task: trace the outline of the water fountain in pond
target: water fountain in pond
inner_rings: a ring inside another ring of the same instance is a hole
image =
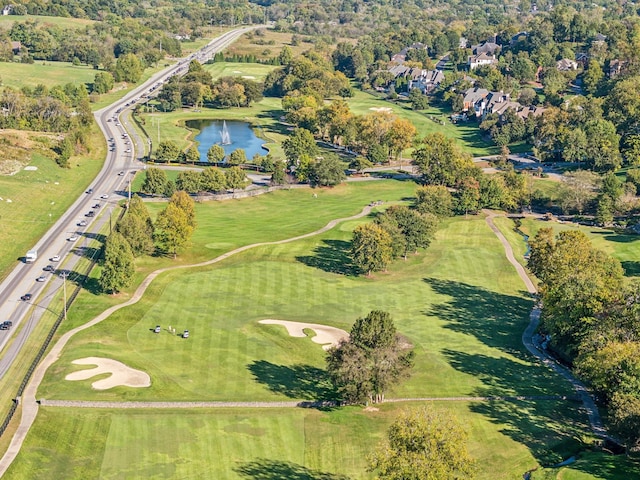
[[[228,145],[232,144],[229,131],[226,124],[226,121],[223,122],[223,127],[221,133],[221,144],[224,145]]]

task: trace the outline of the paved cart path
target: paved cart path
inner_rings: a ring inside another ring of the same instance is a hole
[[[534,343],[534,335],[540,321],[541,307],[537,302],[530,313],[530,322],[522,336],[522,342],[529,352],[547,366],[570,382],[579,397],[588,416],[592,431],[600,438],[606,438],[607,434],[595,402],[585,385],[572,374],[569,370],[562,366]],[[493,219],[499,215],[492,211],[484,210],[487,224],[498,238],[504,247],[506,256],[509,261],[515,268],[530,294],[537,294],[537,290],[523,266],[515,259],[512,247],[499,229],[494,224]]]
[[[350,217],[330,221],[327,225],[316,231],[279,241],[257,243],[237,248],[208,261],[196,264],[168,267],[154,271],[145,278],[127,302],[111,307],[90,321],[65,333],[56,343],[38,366],[25,390],[21,400],[22,412],[20,423],[7,451],[0,461],[0,477],[4,474],[18,454],[27,434],[36,418],[39,404],[36,400],[37,390],[47,370],[59,357],[64,347],[75,334],[101,322],[118,310],[137,303],[153,280],[159,275],[168,271],[212,265],[244,251],[261,246],[284,244],[324,233],[342,222],[362,218],[371,212],[372,206],[367,206],[359,213]],[[558,364],[533,344],[532,337],[538,325],[540,316],[540,308],[537,304],[531,312],[530,322],[522,337],[523,343],[529,352],[550,368],[565,378],[573,385],[578,397],[572,397],[556,395],[512,396],[494,396],[428,397],[388,399],[389,402],[432,401],[511,401],[534,400],[581,400],[588,415],[594,433],[600,437],[606,436],[597,408],[592,398],[584,385],[572,376],[570,372]],[[42,406],[81,408],[231,408],[235,407],[254,408],[312,408],[336,406],[338,402],[301,402],[297,401],[285,402],[107,402],[48,400],[41,400]],[[493,212],[485,211],[487,223],[503,245],[507,259],[515,268],[531,294],[537,293],[536,287],[528,276],[523,266],[516,261],[511,246],[492,220],[498,215]]]

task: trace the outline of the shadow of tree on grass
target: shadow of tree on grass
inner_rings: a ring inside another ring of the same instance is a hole
[[[247,366],[257,382],[265,385],[273,392],[285,395],[290,398],[306,400],[335,400],[337,396],[326,371],[313,366],[300,364],[291,366],[281,365],[276,365],[264,360],[257,360]]]
[[[432,305],[424,314],[434,316],[448,322],[445,328],[474,336],[488,346],[498,348],[503,351],[522,357],[524,350],[521,340],[522,333],[528,324],[530,311],[533,305],[532,300],[520,297],[507,295],[487,290],[481,287],[453,281],[430,278],[423,279],[436,293],[451,298],[442,303]]]
[[[248,480],[350,480],[346,476],[313,470],[303,466],[290,462],[266,459],[258,459],[253,461],[241,464],[233,470],[242,477]]]
[[[349,252],[351,246],[350,242],[341,240],[323,240],[322,244],[315,248],[312,256],[297,256],[296,260],[310,267],[320,269],[326,272],[339,274],[349,276],[356,276],[360,274],[360,269],[353,265]]]

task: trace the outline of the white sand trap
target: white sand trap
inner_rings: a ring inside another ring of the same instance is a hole
[[[151,385],[150,376],[145,372],[131,368],[120,362],[111,359],[96,357],[88,357],[75,360],[71,363],[78,365],[96,365],[96,368],[77,371],[67,375],[66,380],[74,381],[85,380],[100,374],[111,373],[110,377],[92,383],[92,387],[97,390],[104,390],[119,386],[124,386],[137,388],[144,387],[148,387]]]
[[[373,111],[380,112],[392,112],[392,108],[390,107],[370,107],[369,109]]]
[[[38,169],[38,167],[36,166],[27,166],[23,168],[25,169],[23,170],[28,171],[37,171]]]
[[[341,329],[329,326],[317,324],[287,321],[268,319],[258,321],[262,324],[272,324],[285,326],[290,336],[295,337],[307,337],[303,329],[310,329],[314,331],[316,335],[312,339],[313,342],[322,345],[324,350],[328,350],[331,346],[336,346],[340,340],[348,338],[348,333]]]
[[[241,71],[235,70],[234,69],[233,73],[236,74],[243,73]]]
[[[255,79],[255,76],[245,75],[240,78],[246,79],[253,80]]]

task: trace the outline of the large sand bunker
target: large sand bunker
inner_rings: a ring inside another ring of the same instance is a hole
[[[96,357],[88,357],[75,360],[71,363],[78,365],[96,365],[96,368],[77,371],[67,375],[64,379],[72,381],[85,380],[100,374],[111,373],[110,377],[93,382],[92,387],[97,390],[104,390],[119,386],[124,386],[137,388],[144,387],[148,387],[151,385],[150,376],[145,372],[131,368],[120,362],[111,359]]]
[[[382,112],[389,113],[393,111],[394,110],[390,107],[371,107],[368,109],[377,112]]]
[[[317,324],[296,322],[270,319],[259,320],[259,323],[281,325],[285,327],[290,336],[295,337],[307,337],[303,329],[310,329],[314,331],[316,335],[312,338],[312,342],[322,345],[325,351],[338,344],[340,340],[348,338],[348,333],[341,329],[329,326]]]

